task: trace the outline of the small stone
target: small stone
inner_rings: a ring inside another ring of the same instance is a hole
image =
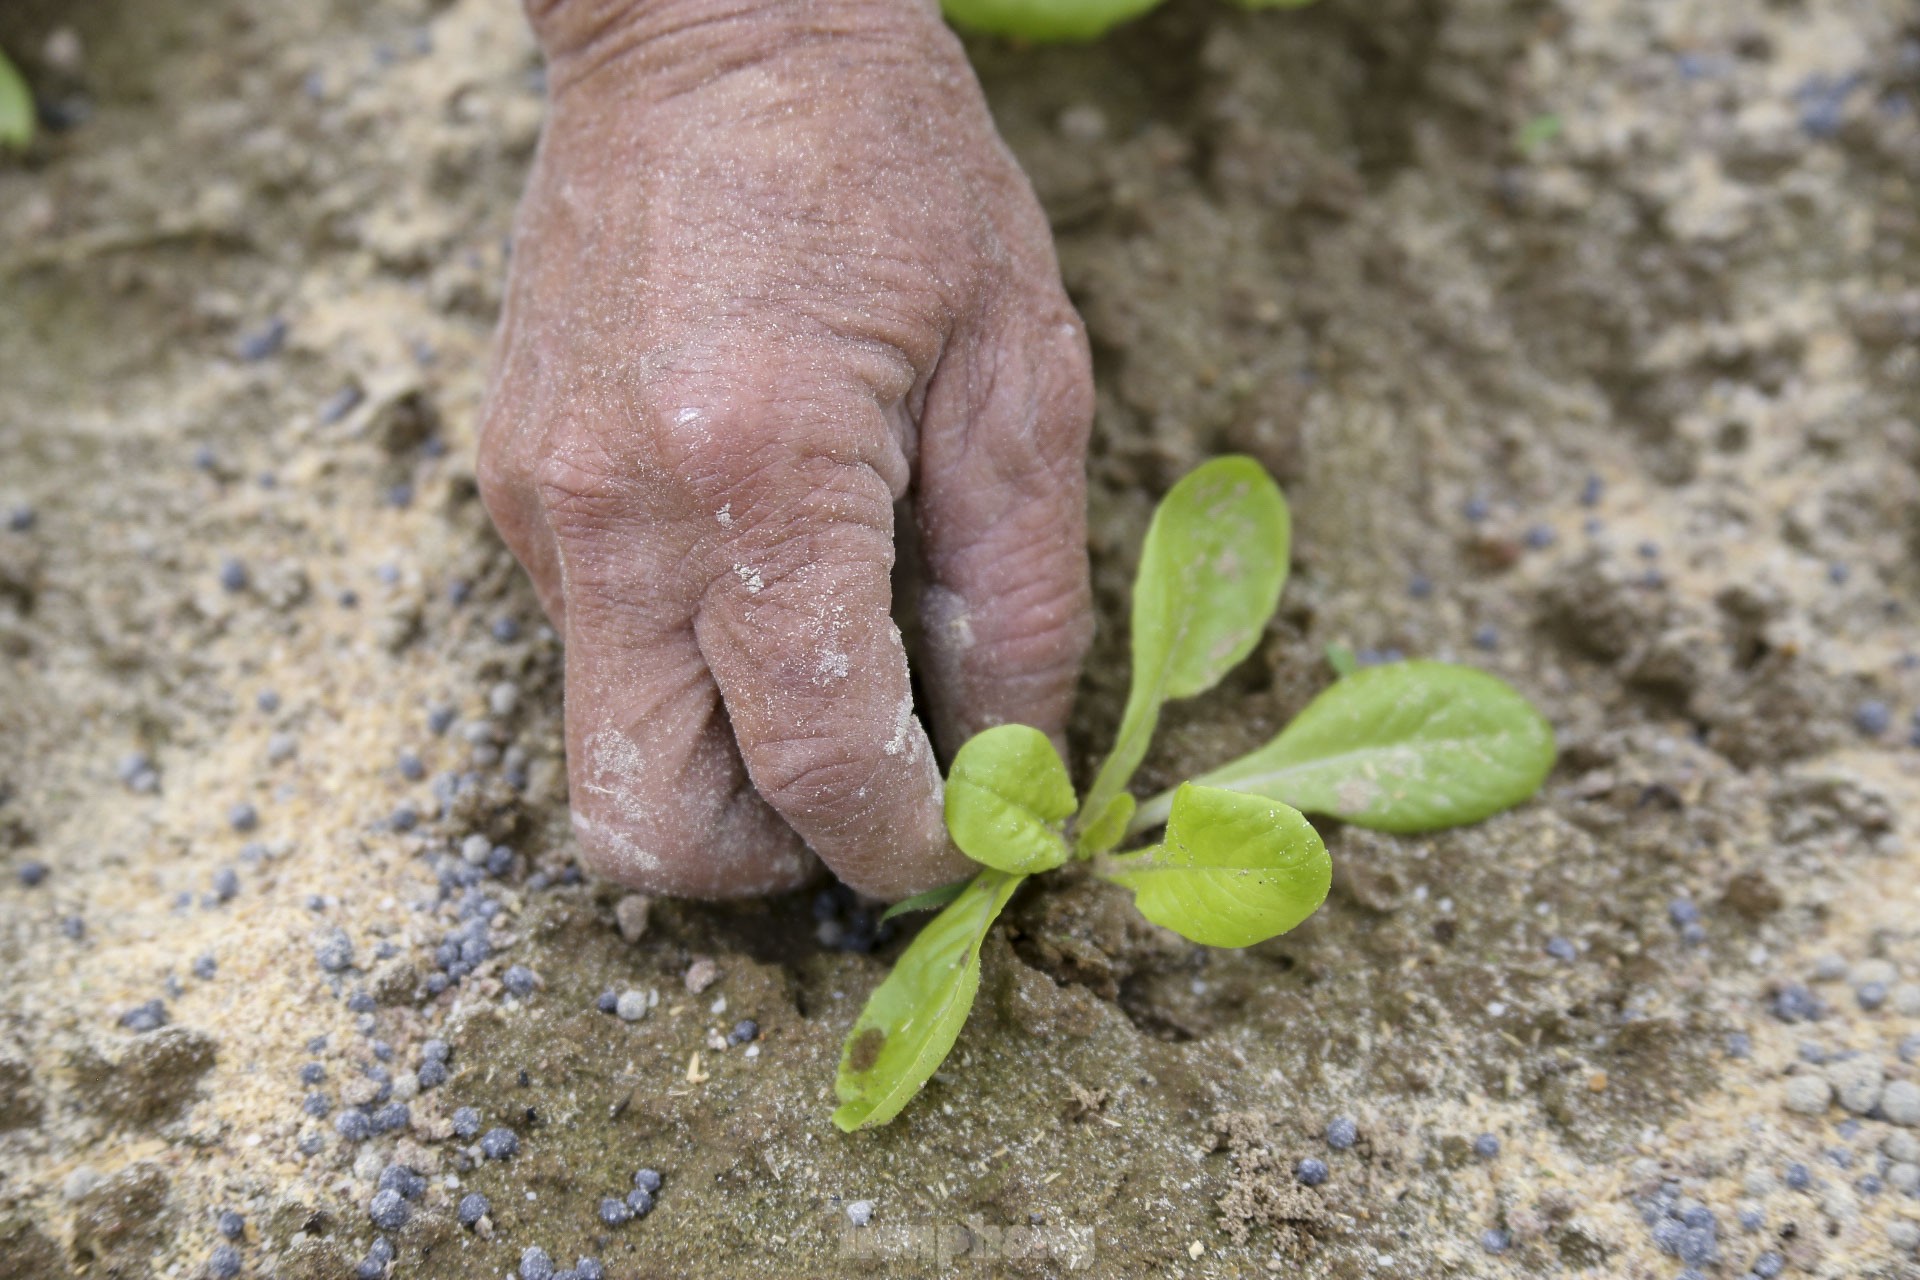
[[[1787,1110],[1804,1115],[1818,1115],[1824,1113],[1833,1098],[1833,1088],[1824,1077],[1811,1074],[1793,1076],[1787,1081],[1783,1094],[1783,1105]]]
[[[1819,998],[1806,987],[1797,983],[1788,983],[1774,993],[1770,1008],[1777,1019],[1790,1024],[1806,1021],[1817,1021],[1823,1016],[1824,1008]]]
[[[610,1226],[618,1226],[630,1221],[634,1215],[631,1209],[622,1198],[606,1197],[600,1201],[598,1213],[602,1222]]]
[[[1856,730],[1864,736],[1876,738],[1885,734],[1892,723],[1892,712],[1887,703],[1878,699],[1866,699],[1856,706],[1853,718]]]
[[[1895,965],[1883,959],[1874,958],[1861,961],[1851,966],[1846,975],[1848,983],[1855,988],[1871,984],[1888,986],[1897,981],[1900,975]]]
[[[506,1160],[517,1154],[519,1145],[517,1136],[512,1130],[502,1127],[497,1127],[484,1134],[480,1140],[480,1148],[486,1158],[494,1160]]]
[[[167,1024],[168,1016],[164,1003],[156,998],[127,1010],[120,1015],[119,1024],[138,1034],[154,1031]]]
[[[510,716],[517,708],[519,697],[519,689],[517,685],[507,680],[494,684],[489,692],[488,699],[489,708],[494,716],[504,718]]]
[[[1358,1135],[1357,1122],[1353,1117],[1342,1115],[1330,1120],[1326,1130],[1326,1140],[1329,1147],[1335,1150],[1349,1150],[1356,1144]]]
[[[700,994],[713,985],[720,975],[719,966],[710,958],[702,957],[693,961],[689,966],[684,976],[684,984],[687,991],[694,994]]]
[[[350,968],[353,962],[353,952],[351,942],[343,930],[335,928],[322,935],[315,943],[316,959],[324,971],[338,973]]]
[[[472,1227],[490,1213],[490,1203],[486,1196],[477,1192],[470,1192],[461,1199],[457,1207],[457,1218],[463,1226]]]
[[[848,1204],[845,1211],[848,1218],[855,1227],[866,1227],[872,1220],[874,1213],[874,1203],[869,1200],[857,1200]]]
[[[1482,1232],[1480,1239],[1481,1247],[1487,1252],[1493,1254],[1503,1254],[1511,1247],[1511,1236],[1509,1232],[1494,1227]]]
[[[1835,1096],[1844,1109],[1856,1115],[1864,1115],[1872,1111],[1881,1098],[1884,1079],[1884,1068],[1878,1060],[1867,1056],[1859,1056],[1831,1064],[1824,1071]]]
[[[1297,1162],[1294,1169],[1294,1175],[1297,1181],[1304,1186],[1315,1187],[1322,1185],[1327,1181],[1329,1172],[1325,1162],[1315,1157],[1307,1157]]]
[[[653,899],[647,894],[632,893],[621,897],[615,908],[616,923],[623,939],[630,943],[638,942],[647,932]]]
[[[642,1168],[635,1173],[633,1183],[636,1188],[645,1191],[651,1195],[659,1192],[663,1184],[663,1177],[657,1170],[650,1168]]]
[[[231,806],[228,815],[228,820],[231,827],[236,831],[244,833],[254,830],[258,825],[259,820],[257,811],[251,803],[241,802]]]
[[[1475,1155],[1483,1159],[1492,1159],[1497,1157],[1501,1150],[1501,1145],[1497,1137],[1490,1133],[1483,1133],[1476,1137],[1473,1144]]]
[[[626,1194],[625,1203],[634,1218],[644,1217],[651,1212],[655,1205],[655,1198],[649,1191],[637,1187]]]
[[[232,1210],[225,1210],[218,1215],[216,1226],[220,1234],[230,1240],[237,1240],[243,1237],[245,1229],[245,1221],[242,1215]]]
[[[617,997],[615,1012],[623,1021],[634,1022],[644,1019],[648,1011],[648,1002],[646,993],[629,988]]]
[[[1920,1085],[1908,1080],[1899,1080],[1885,1086],[1878,1100],[1882,1113],[1889,1122],[1907,1128],[1920,1127]]]
[[[726,1039],[729,1046],[736,1046],[750,1043],[759,1037],[759,1025],[752,1019],[743,1019],[736,1023]]]
[[[1904,982],[1892,987],[1889,993],[1889,1000],[1893,1012],[1904,1017],[1920,1017],[1920,983]]]
[[[542,1249],[537,1246],[530,1246],[522,1252],[517,1273],[520,1280],[553,1280],[555,1268],[550,1256]]]
[[[1577,959],[1577,950],[1571,941],[1563,937],[1557,936],[1549,939],[1545,945],[1545,950],[1547,954],[1558,960],[1569,963]]]
[[[206,1271],[211,1280],[233,1280],[241,1275],[243,1263],[239,1251],[231,1245],[223,1244],[213,1249],[207,1260]]]
[[[48,865],[43,862],[30,859],[19,864],[16,869],[16,875],[20,884],[27,888],[34,888],[41,884],[49,873]]]
[[[482,1120],[478,1111],[471,1107],[464,1106],[454,1109],[450,1121],[454,1134],[464,1140],[472,1138],[480,1132]]]
[[[418,1198],[427,1190],[427,1179],[405,1165],[396,1163],[385,1166],[380,1172],[376,1185],[377,1190],[393,1190],[409,1201]]]
[[[513,965],[508,968],[502,976],[502,985],[512,994],[523,999],[532,995],[539,985],[539,980],[532,970],[522,965]]]
[[[384,1231],[397,1231],[405,1226],[410,1217],[410,1210],[400,1192],[392,1188],[376,1192],[369,1206],[369,1215],[375,1226]]]
[[[581,1257],[576,1261],[574,1272],[577,1280],[605,1280],[606,1274],[604,1267],[598,1260],[588,1257]]]

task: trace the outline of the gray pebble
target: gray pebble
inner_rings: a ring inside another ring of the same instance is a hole
[[[338,973],[350,968],[353,962],[353,952],[350,940],[342,929],[335,928],[322,935],[315,943],[316,959],[324,971]]]
[[[1783,1096],[1783,1104],[1787,1110],[1804,1115],[1819,1115],[1827,1109],[1833,1099],[1833,1088],[1825,1078],[1817,1075],[1807,1074],[1792,1077],[1787,1081]]]
[[[1920,1085],[1908,1080],[1900,1080],[1886,1085],[1879,1098],[1879,1103],[1883,1113],[1890,1122],[1907,1128],[1920,1127]]]
[[[874,1203],[869,1200],[859,1200],[849,1203],[846,1207],[846,1214],[851,1223],[856,1227],[865,1227],[871,1223],[874,1212]]]
[[[464,1196],[460,1201],[457,1208],[457,1216],[462,1225],[472,1227],[490,1212],[490,1203],[485,1195],[477,1192],[473,1192]]]
[[[1838,1101],[1844,1109],[1858,1115],[1869,1114],[1881,1098],[1885,1069],[1876,1058],[1861,1056],[1830,1064],[1826,1069],[1826,1076]]]
[[[625,1021],[632,1022],[639,1021],[647,1016],[648,1002],[646,993],[630,988],[619,995],[616,1002],[615,1011],[618,1017]]]
[[[1845,977],[1848,970],[1848,963],[1844,957],[1836,954],[1827,954],[1815,960],[1814,981],[1827,982],[1838,981]]]
[[[396,1231],[405,1226],[410,1217],[410,1209],[400,1191],[390,1188],[376,1192],[369,1205],[369,1215],[375,1226],[384,1231]]]

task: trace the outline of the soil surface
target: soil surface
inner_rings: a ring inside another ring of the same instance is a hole
[[[513,203],[543,116],[539,67],[513,0],[12,0],[0,31],[58,127],[0,170],[0,1256],[9,1277],[354,1276],[503,1277],[531,1246],[619,1277],[994,1274],[1033,1276],[1920,1276],[1920,727],[1920,31],[1907,4],[1342,0],[1266,15],[1186,0],[1084,49],[973,48],[996,113],[1047,206],[1099,363],[1092,534],[1102,626],[1073,737],[1087,779],[1123,694],[1125,590],[1154,497],[1204,457],[1244,450],[1280,475],[1295,508],[1295,573],[1265,644],[1222,688],[1173,710],[1138,788],[1154,790],[1260,743],[1330,679],[1324,646],[1469,661],[1510,679],[1552,717],[1562,760],[1537,801],[1478,827],[1415,839],[1326,827],[1337,883],[1325,910],[1289,936],[1240,952],[1205,951],[1141,923],[1122,892],[1068,875],[1024,891],[987,947],[982,997],[951,1061],[892,1127],[848,1138],[828,1123],[838,1043],[901,941],[835,891],[731,907],[639,902],[573,871],[559,730],[560,649],[474,495],[472,437]],[[650,1215],[612,1226],[598,1215],[646,1166],[663,1177]]]

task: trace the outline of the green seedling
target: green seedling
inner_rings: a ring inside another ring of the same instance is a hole
[[[1240,456],[1209,461],[1176,484],[1157,509],[1147,533],[1131,601],[1131,688],[1113,746],[1084,798],[1077,798],[1067,768],[1044,733],[1018,723],[991,728],[964,743],[948,771],[945,820],[957,848],[985,868],[971,880],[900,902],[888,914],[941,907],[874,992],[846,1041],[839,1069],[834,1123],[846,1131],[887,1123],[912,1099],[952,1049],[978,991],[982,944],[997,916],[1026,878],[1083,858],[1095,875],[1132,892],[1145,918],[1204,946],[1246,947],[1291,930],[1319,908],[1330,887],[1332,863],[1305,811],[1393,833],[1424,831],[1474,821],[1524,801],[1537,790],[1555,759],[1551,727],[1515,690],[1484,672],[1437,662],[1412,661],[1358,668],[1343,648],[1331,652],[1339,678],[1265,746],[1170,791],[1138,803],[1127,788],[1148,747],[1163,704],[1210,689],[1255,648],[1277,606],[1288,568],[1291,517],[1278,487],[1258,464]],[[1163,828],[1159,841],[1130,852],[1114,852],[1126,839]]]

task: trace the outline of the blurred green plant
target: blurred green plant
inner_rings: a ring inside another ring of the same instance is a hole
[[[970,31],[1040,42],[1093,40],[1113,27],[1155,8],[1163,0],[943,0],[943,12],[953,23]],[[1303,8],[1315,0],[1232,0],[1244,9]]]
[[[35,109],[32,95],[24,79],[2,50],[0,53],[0,145],[23,149],[31,142],[34,133]]]

